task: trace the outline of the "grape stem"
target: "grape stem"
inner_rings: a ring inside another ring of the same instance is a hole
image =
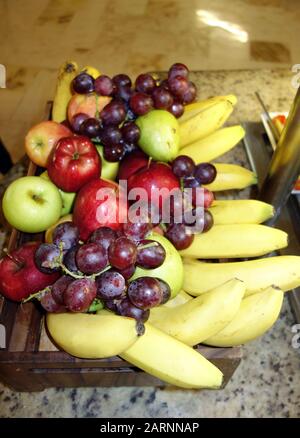
[[[32,299],[37,298],[39,301],[43,296],[44,294],[51,291],[51,290],[50,286],[47,286],[47,287],[35,293],[28,296],[27,298],[22,300],[22,303],[25,303],[32,300]]]
[[[158,246],[158,243],[156,242],[149,242],[151,243],[144,244],[137,247],[137,251],[138,250],[146,249],[151,247]]]

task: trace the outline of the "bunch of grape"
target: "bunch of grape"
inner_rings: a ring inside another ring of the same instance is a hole
[[[214,196],[211,191],[204,187],[202,192],[202,196],[197,196],[197,192],[201,185],[212,183],[216,177],[216,169],[214,165],[210,163],[201,163],[196,165],[190,157],[183,155],[179,155],[172,163],[172,170],[176,177],[180,180],[183,191],[177,211],[175,201],[171,202],[170,209],[172,223],[168,224],[164,234],[178,250],[182,250],[190,246],[194,239],[194,232],[205,232],[211,229],[213,225],[213,217],[208,208],[213,204]],[[184,212],[190,209],[195,221],[191,223],[185,223],[184,218]],[[186,189],[190,189],[191,193],[190,203],[185,196]],[[180,213],[176,220],[174,220],[175,214]]]
[[[149,318],[149,308],[165,303],[170,297],[171,293],[169,285],[159,278],[144,276],[132,281],[129,281],[138,266],[144,269],[155,269],[164,262],[166,255],[165,250],[161,244],[146,237],[151,230],[152,226],[149,220],[141,219],[137,222],[128,222],[124,224],[121,232],[117,232],[107,227],[103,227],[96,229],[85,243],[79,241],[79,231],[72,221],[58,224],[53,233],[53,243],[42,243],[38,248],[35,254],[35,261],[37,268],[46,273],[61,270],[63,274],[54,284],[41,294],[41,304],[49,312],[87,312],[97,308],[97,305],[103,306],[120,315],[131,317],[143,322]]]
[[[172,65],[168,72],[168,78],[162,81],[158,81],[151,75],[147,73],[138,76],[133,87],[130,78],[125,74],[119,74],[111,78],[105,75],[101,75],[95,79],[86,72],[82,72],[73,79],[72,86],[76,93],[85,94],[94,93],[98,96],[111,97],[111,101],[104,107],[97,118],[92,118],[85,114],[81,113],[76,114],[71,121],[72,129],[76,132],[96,140],[104,145],[104,157],[107,161],[114,162],[122,160],[126,153],[133,151],[137,147],[140,136],[139,127],[133,122],[137,117],[145,114],[155,108],[169,111],[177,118],[183,114],[185,105],[195,100],[197,90],[195,84],[188,79],[189,71],[185,64],[177,63]]]

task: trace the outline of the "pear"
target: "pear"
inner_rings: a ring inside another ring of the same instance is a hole
[[[157,268],[153,269],[145,269],[137,267],[134,274],[130,279],[130,281],[143,276],[147,276],[154,277],[164,280],[170,287],[171,291],[171,295],[170,299],[174,298],[178,294],[182,288],[184,275],[183,265],[181,257],[176,249],[170,241],[164,237],[156,233],[153,233],[149,235],[148,234],[147,238],[159,242],[164,248],[166,252],[166,256],[165,260],[163,264]]]
[[[141,133],[139,141],[139,145],[144,152],[155,160],[159,161],[168,162],[174,160],[178,154],[179,148],[179,125],[177,120],[170,112],[163,110],[152,110],[146,114],[137,118],[135,123],[139,126]]]

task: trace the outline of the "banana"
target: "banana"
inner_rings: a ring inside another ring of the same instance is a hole
[[[205,340],[205,344],[220,347],[229,347],[244,344],[257,338],[265,333],[276,321],[279,315],[281,308],[284,294],[277,286],[272,286],[264,291],[247,297],[243,299],[239,310],[233,319],[225,328],[215,335]]]
[[[78,71],[78,67],[76,63],[72,61],[66,61],[61,67],[59,71],[57,82],[55,95],[53,103],[52,112],[52,120],[53,120],[59,123],[63,121],[67,118],[67,108],[69,101],[72,97],[71,84],[72,80],[76,75]]]
[[[266,288],[271,284],[275,284],[285,292],[300,286],[300,256],[277,256],[247,261],[238,262],[216,263],[207,263],[189,259],[184,260],[184,290],[192,295],[197,296],[206,292],[222,284],[232,278],[238,278],[244,282],[246,286],[246,291],[245,296],[260,292]]]
[[[174,308],[183,304],[193,299],[193,297],[188,294],[183,290],[182,290],[172,299],[171,299],[164,304],[158,307],[170,308]]]
[[[86,66],[80,71],[83,72],[88,73],[90,75],[95,79],[102,74],[100,72],[97,68],[90,66]]]
[[[272,205],[256,200],[250,199],[244,200],[215,200],[209,210],[213,214],[214,223],[215,225],[234,224],[256,224],[263,223],[274,215],[274,209]]]
[[[244,137],[245,133],[244,128],[240,125],[222,128],[212,133],[206,137],[188,145],[181,149],[178,155],[186,155],[193,159],[195,163],[208,162],[222,155],[231,149]]]
[[[76,313],[48,313],[46,319],[48,331],[56,344],[68,353],[77,357],[90,359],[97,358],[105,358],[117,355],[129,348],[138,338],[136,323],[134,319],[120,316],[101,311],[96,314]]]
[[[153,325],[171,336],[188,345],[193,346],[198,344],[222,330],[235,316],[238,311],[245,292],[245,285],[241,280],[233,279],[228,281],[224,284],[177,307],[173,308],[168,308],[161,306],[151,309],[149,322]]]
[[[209,259],[214,258],[236,258],[257,257],[282,248],[286,247],[288,243],[288,235],[284,231],[263,225],[253,224],[238,224],[236,225],[215,225],[207,232],[200,234],[196,234],[192,243],[189,247],[179,252],[181,256],[191,258]]]
[[[180,148],[182,148],[187,145],[201,139],[205,137],[214,131],[220,128],[225,122],[233,111],[233,106],[230,101],[226,100],[219,100],[221,101],[216,101],[206,108],[205,108],[192,117],[181,123],[179,126]]]
[[[203,186],[207,188],[212,191],[220,191],[236,189],[243,189],[249,186],[257,183],[257,177],[255,173],[245,168],[238,165],[233,164],[217,163],[213,163],[217,170],[217,175],[215,180],[211,183]]]
[[[124,352],[120,354],[120,357],[154,376],[173,385],[184,388],[220,388],[223,376],[220,370],[195,350],[145,322],[145,333],[129,348]]]
[[[200,101],[189,104],[184,107],[184,112],[182,116],[178,119],[179,123],[181,123],[194,116],[199,112],[207,108],[213,104],[218,101],[225,100],[229,101],[233,106],[237,103],[237,97],[234,95],[226,95],[224,96],[216,96]]]

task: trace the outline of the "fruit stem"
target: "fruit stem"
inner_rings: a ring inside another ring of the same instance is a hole
[[[158,246],[158,243],[156,242],[149,242],[151,243],[144,244],[137,247],[137,250],[140,250],[148,248],[155,246]]]
[[[68,269],[62,262],[60,262],[60,266],[63,271],[70,276],[76,279],[87,278],[93,279],[102,274],[110,269],[111,269],[111,265],[106,266],[105,268],[97,273],[91,275],[77,274],[76,274]]]
[[[45,293],[51,291],[51,289],[48,285],[47,287],[35,293],[30,295],[25,299],[22,300],[22,303],[25,303],[32,300],[32,299],[37,298],[39,301]]]
[[[167,228],[165,224],[164,223],[160,223],[159,226],[165,234],[166,230],[167,232]]]

